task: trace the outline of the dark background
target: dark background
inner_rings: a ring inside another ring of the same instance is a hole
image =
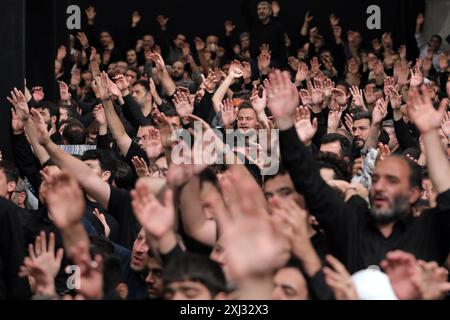
[[[64,0],[2,0],[2,9],[0,13],[0,30],[2,45],[0,52],[0,63],[3,72],[0,78],[0,148],[5,159],[11,159],[10,144],[10,106],[6,99],[13,87],[23,88],[23,81],[26,76],[29,88],[37,85],[44,86],[47,100],[55,100],[57,96],[54,74],[54,63],[57,47],[62,44],[68,45],[69,33],[66,27],[66,9],[71,3],[81,6],[82,26],[86,23],[84,11],[91,2],[95,5],[97,13],[95,23],[97,27],[110,30],[118,46],[122,48],[126,47],[128,31],[131,21],[131,13],[137,9],[142,15],[140,26],[142,33],[152,33],[155,27],[155,19],[158,14],[163,14],[169,17],[169,32],[182,32],[191,40],[196,36],[204,37],[209,34],[223,35],[224,21],[230,18],[237,26],[238,33],[247,29],[241,14],[241,0],[227,1],[185,0],[131,0],[123,1],[99,0],[95,1],[81,0],[76,1]],[[294,41],[308,9],[315,18],[310,26],[318,26],[321,34],[328,39],[331,35],[328,17],[331,12],[340,18],[344,32],[350,29],[361,31],[366,42],[381,35],[381,30],[367,30],[366,21],[369,16],[366,12],[367,6],[375,4],[381,8],[382,30],[392,32],[396,46],[403,43],[407,45],[410,60],[416,54],[414,37],[415,17],[424,10],[424,0],[356,0],[334,1],[312,0],[280,0],[281,10],[281,18],[288,33]],[[258,1],[254,0],[254,12]]]

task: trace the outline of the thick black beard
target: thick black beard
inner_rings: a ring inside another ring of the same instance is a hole
[[[405,216],[410,213],[411,207],[408,198],[405,196],[399,196],[395,197],[390,209],[387,211],[381,211],[372,207],[371,206],[370,212],[371,216],[375,221],[378,224],[382,225],[386,225],[391,223]]]

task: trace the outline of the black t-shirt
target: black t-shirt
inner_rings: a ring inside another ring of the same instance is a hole
[[[99,211],[99,212],[105,215],[106,222],[110,228],[110,232],[109,239],[114,242],[118,242],[120,233],[120,226],[117,220],[110,214],[100,206],[97,202],[93,202],[87,199],[86,200],[86,212],[85,217],[92,225],[96,230],[98,234],[105,235],[105,230],[103,225],[101,222],[93,212],[96,207]]]
[[[21,224],[19,217],[19,213],[21,209],[11,202],[0,196],[0,299],[26,299],[30,298],[31,294],[27,278],[19,278],[18,273],[25,257],[25,247]]]
[[[119,239],[118,243],[128,249],[131,249],[136,238],[139,232],[140,227],[134,215],[133,210],[131,204],[131,196],[129,191],[122,189],[120,189],[110,186],[111,191],[108,206],[108,212],[118,221],[120,228]]]

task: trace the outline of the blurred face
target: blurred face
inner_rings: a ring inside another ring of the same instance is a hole
[[[166,117],[166,118],[172,127],[172,128],[177,129],[181,128],[181,121],[179,116],[177,114],[176,116],[168,117]]]
[[[81,76],[87,87],[91,87],[92,80],[93,80],[91,72],[83,72],[81,75]]]
[[[261,22],[265,22],[270,18],[271,14],[271,9],[267,4],[261,3],[257,5],[257,13],[258,17]]]
[[[212,251],[210,255],[210,260],[214,261],[220,265],[225,275],[226,279],[229,279],[227,265],[225,248],[223,247],[221,238],[220,237],[214,246]]]
[[[419,191],[410,187],[409,178],[409,167],[406,160],[395,157],[388,157],[376,165],[372,180],[372,185],[369,194],[370,199],[372,216],[376,218],[378,222],[391,222],[400,216],[410,211],[410,204],[416,201],[419,195]],[[413,192],[414,189],[418,192]]]
[[[145,51],[150,50],[154,45],[155,44],[153,36],[149,35],[145,35],[143,38],[143,47]]]
[[[52,123],[51,118],[50,112],[48,108],[35,108],[40,114],[42,117],[44,121],[47,125],[47,126],[51,126]]]
[[[207,37],[206,42],[207,47],[213,52],[215,52],[218,46],[218,44],[219,40],[217,36],[211,35]]]
[[[339,141],[336,141],[328,143],[324,144],[321,144],[320,149],[321,152],[326,152],[334,154],[340,158],[341,158],[341,152],[342,152],[340,143]]]
[[[174,63],[173,62],[172,69],[172,78],[178,80],[182,78],[184,73],[184,65],[182,62],[178,61]]]
[[[180,34],[178,34],[176,38],[174,40],[174,44],[176,48],[181,49],[183,46],[186,40],[186,37],[184,35]]]
[[[117,68],[116,74],[119,74],[124,75],[126,73],[128,66],[127,62],[123,61],[118,61],[116,65],[116,70]]]
[[[138,79],[137,78],[137,74],[132,70],[128,70],[127,69],[126,74],[125,74],[129,81],[130,85],[130,86],[134,86],[134,85]]]
[[[274,278],[274,289],[272,299],[277,300],[308,300],[308,291],[305,279],[299,270],[299,269],[292,267],[281,268],[275,275]]]
[[[148,261],[148,255],[149,247],[146,240],[145,233],[144,229],[141,229],[132,247],[131,260],[130,266],[133,271],[140,272],[144,270],[147,265]]]
[[[59,110],[60,116],[59,120],[61,121],[68,120],[69,118],[69,111],[65,108],[61,108],[60,106]]]
[[[149,92],[147,91],[145,87],[144,88],[141,84],[137,84],[132,87],[132,91],[131,92],[133,97],[136,101],[141,107],[145,106],[148,101]]]
[[[165,300],[212,300],[213,298],[207,287],[199,282],[189,281],[181,281],[179,282],[173,282],[168,284],[165,289],[164,296]]]
[[[370,120],[368,119],[362,119],[354,121],[352,129],[353,139],[354,137],[354,143],[357,148],[363,148],[366,140],[367,140],[369,134],[370,126]]]
[[[107,32],[102,32],[100,35],[100,41],[101,45],[105,47],[111,44],[112,43],[112,39],[111,35]]]
[[[289,175],[290,174],[281,174],[267,181],[264,186],[264,192],[270,206],[272,207],[274,204],[274,199],[277,198],[282,201],[288,199],[295,201],[300,207],[305,208],[305,202],[303,196],[296,192],[294,185]]]
[[[139,127],[136,138],[137,142],[141,149],[145,150],[148,148],[152,148],[151,144],[150,146],[149,126],[145,126],[143,127]]]
[[[115,76],[117,71],[116,67],[116,63],[110,63],[108,66],[107,72],[109,76],[110,78],[111,76],[111,78]]]
[[[240,43],[242,50],[247,50],[249,48],[250,44],[250,40],[249,36],[243,36],[242,38],[241,36]]]
[[[163,289],[162,271],[162,267],[160,263],[153,257],[149,257],[147,265],[148,273],[145,279],[147,285],[148,299],[156,299],[161,297]]]
[[[137,55],[135,50],[129,50],[127,53],[126,57],[128,65],[134,65],[137,61]]]
[[[108,181],[109,178],[111,174],[110,171],[103,171],[100,164],[99,160],[85,160],[84,162],[98,177],[102,178],[103,181]]]
[[[240,109],[237,116],[237,126],[241,131],[245,133],[249,131],[251,129],[257,129],[258,125],[258,123],[256,114],[254,110],[249,108],[244,108],[246,109]]]
[[[4,170],[0,170],[0,197],[9,198],[8,184],[6,176],[3,171]]]
[[[437,37],[432,37],[430,42],[430,46],[433,51],[437,51],[440,48],[441,44],[441,40]]]

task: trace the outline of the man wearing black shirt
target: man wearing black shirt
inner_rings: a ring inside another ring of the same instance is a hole
[[[419,258],[428,261],[433,260],[443,264],[449,252],[448,230],[449,226],[450,194],[450,165],[441,147],[437,131],[440,126],[442,110],[436,112],[425,89],[422,98],[416,91],[411,98],[413,102],[410,112],[412,120],[423,134],[429,173],[434,186],[439,194],[436,208],[424,211],[419,217],[412,217],[412,205],[419,199],[421,178],[417,168],[405,159],[397,156],[389,157],[377,164],[373,176],[373,183],[370,190],[370,199],[371,209],[366,207],[365,213],[354,209],[360,206],[362,199],[353,196],[346,204],[321,178],[315,162],[309,151],[300,141],[293,126],[291,115],[298,103],[298,98],[290,88],[289,74],[277,72],[273,79],[273,88],[269,94],[270,99],[269,106],[276,117],[277,124],[280,129],[280,145],[282,160],[294,181],[295,188],[305,196],[306,203],[311,212],[318,220],[330,240],[337,248],[340,257],[351,273],[372,265],[378,265],[388,251],[398,249],[410,252]],[[286,103],[286,95],[292,92],[290,103]]]

